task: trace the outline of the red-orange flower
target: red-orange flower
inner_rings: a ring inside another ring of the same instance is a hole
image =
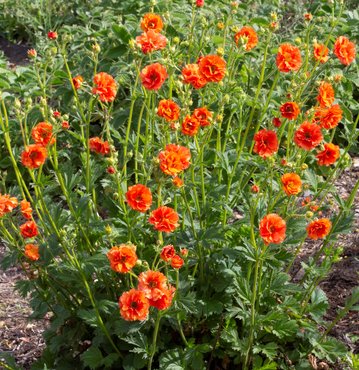
[[[1,195],[0,193],[0,217],[3,217],[6,213],[10,213],[18,204],[18,199],[7,194]]]
[[[340,156],[340,150],[339,146],[336,145],[331,143],[325,143],[324,145],[324,149],[315,156],[318,160],[318,164],[321,166],[330,166],[330,165],[335,163]]]
[[[26,222],[20,226],[20,231],[21,235],[25,238],[30,238],[34,237],[38,235],[38,231],[36,223],[33,221],[28,221]]]
[[[117,272],[122,273],[126,273],[130,271],[135,265],[138,259],[133,245],[121,244],[119,246],[115,246],[111,248],[107,254],[110,263],[111,269]]]
[[[342,64],[347,65],[351,64],[354,61],[356,53],[356,48],[354,43],[350,41],[349,40],[349,39],[343,36],[339,36],[341,37],[338,37],[334,45],[334,53],[340,61]]]
[[[202,108],[197,108],[193,111],[192,116],[196,118],[199,122],[201,127],[205,127],[210,125],[210,120],[212,116],[212,113],[205,107],[200,107]]]
[[[117,91],[117,85],[113,77],[110,75],[104,72],[100,72],[95,75],[93,81],[95,85],[95,86],[92,90],[92,94],[97,94],[102,102],[111,102],[115,99]]]
[[[180,108],[174,101],[170,100],[161,100],[159,103],[157,111],[157,115],[165,119],[166,121],[171,122],[175,121],[179,119],[180,112]]]
[[[163,291],[167,289],[167,278],[162,272],[149,270],[141,273],[138,278],[138,289],[144,292],[147,299],[148,299],[151,306],[153,305],[152,302],[157,300],[162,297]]]
[[[161,31],[163,27],[163,23],[161,18],[159,15],[152,13],[148,13],[143,16],[143,17],[140,25],[142,30],[146,32],[150,30],[156,31],[157,32],[161,32]]]
[[[152,195],[150,189],[148,188],[144,185],[140,184],[135,184],[137,185],[131,186],[129,187],[127,192],[126,195],[126,200],[129,206],[133,209],[140,212],[145,212],[151,207],[152,203]]]
[[[80,75],[76,76],[72,79],[73,84],[75,88],[76,89],[80,89],[82,85],[84,80],[82,76]]]
[[[197,133],[200,126],[200,122],[194,117],[189,115],[187,115],[182,123],[182,128],[181,132],[185,135],[191,136],[195,136]]]
[[[314,43],[313,50],[314,59],[320,62],[320,63],[324,63],[328,61],[329,57],[328,58],[329,51],[328,47],[327,47],[323,44]]]
[[[296,145],[305,150],[311,150],[320,144],[323,139],[323,134],[322,136],[321,128],[317,124],[304,121],[299,127],[296,131],[294,135],[294,141]]]
[[[40,258],[39,251],[39,247],[36,245],[32,244],[29,244],[25,245],[25,252],[24,252],[27,258],[34,261],[38,260]]]
[[[248,51],[252,49],[256,46],[258,42],[258,38],[256,33],[254,29],[253,28],[248,26],[244,26],[235,34],[234,39],[236,44],[238,45],[240,39],[242,39],[243,44],[245,45],[245,49]]]
[[[176,211],[168,206],[162,206],[151,212],[151,214],[149,218],[149,222],[154,226],[156,230],[167,233],[172,232],[179,226],[178,221],[179,221],[179,217]]]
[[[277,56],[276,60],[276,64],[278,68],[281,72],[285,72],[298,71],[302,64],[302,61],[300,51],[298,48],[288,43],[285,43],[280,45]]]
[[[282,188],[284,191],[288,196],[292,195],[296,195],[301,192],[302,188],[302,182],[300,178],[300,176],[295,173],[288,173],[283,175],[282,174],[281,180],[282,184]]]
[[[46,145],[55,143],[55,139],[56,138],[52,137],[53,133],[53,125],[47,122],[41,122],[34,126],[31,132],[31,135],[36,144]]]
[[[152,306],[157,308],[159,310],[164,310],[170,307],[171,306],[174,295],[174,294],[176,290],[173,286],[169,285],[169,288],[164,290],[163,291],[163,295],[158,299],[156,301],[152,301],[151,304]]]
[[[325,238],[331,230],[332,224],[330,220],[326,218],[322,218],[311,222],[307,227],[307,231],[308,235],[309,238],[315,240]]]
[[[159,155],[160,167],[163,172],[168,175],[175,176],[179,173],[188,168],[190,164],[191,155],[189,149],[185,147],[173,144],[167,144],[165,150],[160,152]]]
[[[145,32],[141,35],[136,37],[136,43],[140,46],[143,53],[145,54],[150,53],[157,50],[161,50],[166,47],[167,42],[167,38],[159,33],[153,30],[147,30],[149,31]]]
[[[172,182],[175,186],[179,188],[183,186],[184,184],[183,180],[177,176],[175,176],[174,178],[173,176]]]
[[[289,119],[290,120],[295,120],[298,116],[300,113],[300,109],[297,103],[293,102],[287,102],[283,104],[282,104],[280,108],[281,115],[285,118]]]
[[[149,90],[159,90],[168,76],[166,68],[159,63],[155,63],[147,66],[143,68],[140,74],[141,81],[144,87]]]
[[[171,260],[171,267],[174,268],[178,269],[182,267],[184,263],[184,261],[180,256],[176,254]]]
[[[319,92],[317,98],[318,101],[321,107],[330,107],[333,103],[335,99],[334,92],[334,90],[331,84],[327,82],[322,82],[319,87]]]
[[[208,55],[201,58],[198,64],[200,73],[203,75],[207,82],[219,82],[224,78],[226,70],[226,63],[224,59],[217,55]]]
[[[279,215],[275,214],[267,214],[260,222],[259,229],[260,235],[266,244],[272,243],[279,244],[283,242],[286,236],[286,223]]]
[[[42,145],[38,144],[33,144],[28,146],[27,146],[23,152],[22,151],[21,160],[22,164],[26,167],[32,169],[38,168],[45,163],[47,156],[47,152],[46,148]]]
[[[89,143],[90,150],[97,153],[102,155],[106,155],[110,153],[110,147],[108,141],[104,141],[98,137],[92,137],[94,138],[90,138]]]
[[[145,296],[145,293],[139,290],[131,289],[131,290],[123,293],[119,299],[120,314],[124,320],[131,321],[135,321],[139,320],[142,321],[146,319],[148,315],[149,311],[149,304],[148,300]]]
[[[31,203],[25,200],[22,200],[20,203],[21,211],[22,215],[27,219],[31,219],[32,217],[32,211],[33,211],[31,207]]]
[[[57,39],[58,37],[58,35],[56,31],[49,31],[47,34],[48,39],[53,40]]]
[[[183,81],[186,83],[191,84],[195,89],[199,89],[203,87],[207,84],[207,81],[200,71],[199,66],[198,64],[186,64],[182,70]]]
[[[163,247],[160,254],[160,258],[166,262],[170,261],[174,256],[176,253],[173,245],[167,245]]]
[[[331,129],[337,126],[341,120],[342,119],[342,115],[343,113],[339,105],[340,104],[335,104],[328,108],[317,107],[317,108],[315,112],[315,119],[320,121],[320,126],[323,128],[327,129]]]
[[[272,155],[278,151],[279,145],[277,137],[276,132],[271,130],[262,129],[255,134],[254,139],[255,143],[253,151],[259,155],[264,158],[266,158]]]
[[[274,117],[272,121],[273,125],[277,128],[278,128],[280,127],[282,123],[280,119],[281,118],[275,117]]]

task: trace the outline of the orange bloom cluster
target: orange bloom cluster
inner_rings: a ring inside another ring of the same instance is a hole
[[[323,134],[322,136],[321,128],[317,124],[304,121],[299,127],[296,131],[294,135],[294,141],[297,146],[303,149],[308,151],[313,149],[320,144],[323,139]]]
[[[159,63],[155,63],[153,64],[147,65],[147,66],[143,68],[140,74],[140,77],[142,84],[146,89],[151,90],[159,90],[168,76],[166,68]]]
[[[342,64],[345,65],[349,65],[355,60],[356,50],[355,44],[353,42],[349,41],[349,39],[343,36],[339,36],[341,37],[338,37],[334,45],[334,53]]]
[[[95,85],[92,90],[92,94],[97,94],[102,102],[111,102],[115,99],[117,91],[117,85],[113,77],[110,75],[104,72],[100,72],[95,75],[93,81]]]
[[[130,289],[132,290],[123,293],[119,299],[119,303],[120,313],[123,319],[127,321],[135,321],[139,320],[141,321],[145,320],[148,316],[149,310],[149,302],[144,293],[145,292],[134,289]]]
[[[21,212],[24,218],[29,219],[33,218],[32,217],[32,210],[30,202],[26,201],[27,200],[23,200],[20,202]]]
[[[253,150],[253,151],[259,155],[264,158],[270,157],[278,151],[279,145],[278,139],[275,131],[270,130],[262,129],[255,134],[254,138],[255,144]]]
[[[137,184],[133,186],[130,186],[126,194],[126,200],[128,205],[133,209],[140,212],[145,212],[151,207],[152,203],[152,195],[150,189],[148,188],[144,185],[141,184]]]
[[[280,110],[282,117],[286,118],[290,120],[295,120],[298,116],[300,114],[300,110],[298,104],[294,102],[288,102],[281,105]]]
[[[337,126],[341,120],[342,119],[342,115],[343,113],[339,105],[340,104],[335,104],[330,107],[326,108],[327,107],[317,107],[315,111],[315,120],[319,122],[321,127],[325,129],[331,129]]]
[[[287,73],[287,72],[296,71],[301,67],[302,61],[300,51],[298,48],[288,43],[285,43],[280,45],[277,56],[276,60],[276,64],[279,70],[279,71]]]
[[[18,199],[7,194],[2,195],[0,192],[0,217],[2,217],[6,214],[12,212],[13,209],[17,207],[18,203]]]
[[[24,253],[26,256],[28,258],[33,261],[37,261],[40,257],[39,252],[39,248],[37,245],[31,244],[27,244],[26,246],[25,244],[25,249]]]
[[[330,220],[326,218],[322,218],[311,222],[307,227],[307,231],[308,235],[309,238],[314,240],[321,239],[326,237],[330,231],[332,227],[332,224]]]
[[[275,117],[274,117],[272,121],[272,123],[274,127],[278,128],[280,127],[282,123],[280,119],[281,118]]]
[[[334,90],[331,84],[327,82],[322,82],[319,87],[319,89],[317,99],[319,103],[322,108],[330,107],[334,102],[335,98],[334,94]]]
[[[115,271],[121,273],[126,273],[130,271],[135,265],[138,259],[135,250],[135,246],[128,244],[120,244],[120,246],[113,246],[107,254],[107,256],[110,262],[111,269]]]
[[[212,112],[211,112],[205,107],[200,107],[202,108],[197,108],[193,111],[192,116],[196,118],[199,122],[201,127],[205,127],[210,125],[210,120],[212,117]]]
[[[198,64],[188,64],[182,69],[182,73],[183,81],[188,84],[191,84],[193,88],[198,89],[202,88],[203,87],[207,84],[207,82],[204,76],[200,73],[199,66]]]
[[[296,195],[301,192],[302,188],[302,182],[300,176],[295,173],[289,173],[282,175],[281,180],[282,184],[282,188],[284,191],[288,196],[292,195]]]
[[[51,145],[55,143],[56,139],[53,136],[53,125],[47,122],[41,122],[34,126],[31,132],[31,135],[35,143],[41,145],[45,146],[49,144]]]
[[[174,231],[179,225],[178,223],[179,219],[177,212],[173,209],[169,207],[165,206],[162,206],[151,212],[148,222],[149,221],[157,231],[169,233]]]
[[[340,150],[339,146],[336,145],[331,143],[325,143],[324,145],[324,149],[315,156],[318,160],[318,164],[321,166],[330,166],[330,165],[335,163],[336,161],[340,156]]]
[[[268,214],[260,221],[259,230],[261,236],[265,244],[269,244],[271,243],[275,244],[279,244],[283,242],[286,236],[286,223],[279,215],[275,214]]]
[[[190,163],[191,155],[189,149],[185,147],[173,144],[167,144],[165,150],[160,152],[158,157],[160,164],[160,169],[166,174],[172,176],[177,176],[181,172],[189,167]]]
[[[175,268],[180,268],[182,267],[184,262],[182,258],[178,255],[176,253],[173,245],[168,245],[163,247],[161,252],[160,255],[161,259],[165,261],[166,262],[170,262],[172,267]],[[184,256],[184,254],[181,249],[181,252]]]
[[[38,231],[36,223],[33,221],[28,221],[26,222],[20,226],[20,232],[24,239],[25,238],[30,238],[34,237],[38,235]]]
[[[320,63],[324,63],[328,61],[329,57],[328,58],[329,51],[328,47],[327,47],[323,44],[314,43],[313,50],[314,59],[320,62]]]
[[[189,136],[193,136],[196,135],[200,127],[205,127],[210,125],[210,121],[209,121],[212,116],[212,113],[205,107],[200,107],[202,108],[197,108],[193,111],[192,115],[187,115],[184,120],[182,124],[182,133]]]
[[[80,75],[76,76],[72,79],[73,86],[74,84],[75,89],[80,89],[82,85],[84,80],[82,76]]]
[[[253,28],[248,26],[244,26],[235,34],[234,39],[237,46],[240,40],[240,38],[245,46],[246,51],[248,51],[252,49],[256,46],[258,42],[258,38],[256,33],[254,29]]]
[[[97,153],[102,155],[106,155],[110,153],[110,147],[108,141],[104,141],[98,137],[94,137],[89,139],[89,144],[90,150]]]
[[[39,144],[31,144],[33,145],[28,145],[22,153],[21,156],[21,161],[24,166],[30,169],[33,169],[38,168],[45,163],[47,156],[47,151],[45,147],[43,145]]]
[[[161,100],[159,103],[157,111],[157,115],[165,119],[166,121],[170,122],[177,121],[179,118],[180,112],[180,108],[174,101],[170,100]]]
[[[153,31],[157,32],[161,32],[163,28],[163,22],[160,16],[156,14],[152,13],[146,13],[143,17],[140,24],[141,29],[145,32],[152,30]]]
[[[166,47],[167,43],[167,38],[159,33],[151,29],[136,37],[136,44],[141,47],[142,53],[147,54],[157,50],[161,50]]]

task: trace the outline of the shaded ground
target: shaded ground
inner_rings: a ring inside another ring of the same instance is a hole
[[[13,44],[8,41],[1,36],[0,37],[0,51],[3,51],[9,62],[11,68],[11,64],[16,65],[22,65],[27,63],[27,51],[30,47],[28,45],[20,44]]]

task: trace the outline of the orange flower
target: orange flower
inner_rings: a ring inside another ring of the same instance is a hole
[[[27,50],[27,56],[30,58],[36,58],[37,56],[37,51],[34,49],[31,49]]]
[[[174,178],[173,176],[172,182],[175,186],[179,188],[183,186],[184,184],[183,180],[181,179],[177,176],[175,176]]]
[[[70,127],[70,125],[68,121],[63,121],[61,125],[64,130],[68,130]]]
[[[262,129],[255,134],[254,139],[255,143],[253,151],[259,155],[264,158],[266,158],[272,155],[278,151],[279,145],[277,137],[275,131],[270,130]]]
[[[82,76],[80,75],[76,76],[72,79],[73,84],[76,90],[77,89],[81,88],[82,85],[84,80]]]
[[[55,143],[55,139],[56,138],[52,137],[53,133],[53,125],[47,122],[41,122],[34,126],[32,130],[31,135],[36,144],[40,144],[45,146],[49,144],[53,144]]]
[[[120,244],[120,246],[115,246],[111,248],[107,254],[107,256],[110,262],[111,269],[117,272],[122,273],[126,273],[130,271],[135,265],[137,261],[137,256],[135,251],[134,246],[125,244]]]
[[[282,184],[282,188],[284,191],[288,196],[292,195],[296,195],[301,192],[302,188],[301,189],[302,182],[299,176],[295,173],[288,173],[283,175],[282,174],[281,180]]]
[[[183,257],[187,257],[188,255],[188,249],[186,248],[181,248],[180,252]]]
[[[173,144],[167,144],[165,150],[160,152],[159,155],[160,167],[163,172],[168,175],[175,176],[179,173],[188,168],[190,164],[191,155],[188,148]]]
[[[1,195],[0,193],[0,217],[3,217],[6,213],[10,213],[18,204],[18,199],[7,194]]]
[[[185,135],[191,136],[195,136],[197,133],[200,126],[200,123],[195,117],[187,115],[182,123],[182,128],[181,132]]]
[[[193,111],[192,116],[198,120],[200,124],[201,127],[209,126],[210,124],[209,120],[212,116],[212,113],[205,107],[200,107],[202,108],[197,108]]]
[[[170,122],[175,121],[179,119],[180,112],[180,108],[174,101],[170,100],[161,100],[159,103],[157,111],[157,115],[163,118],[167,121]]]
[[[276,60],[276,64],[278,68],[281,72],[285,72],[298,71],[302,64],[302,61],[300,51],[298,48],[288,43],[285,43],[280,45],[277,56]]]
[[[90,138],[89,143],[90,150],[97,153],[102,155],[106,155],[110,153],[110,149],[108,141],[104,141],[102,140],[98,137],[92,137],[94,138]]]
[[[171,260],[171,267],[174,268],[179,269],[183,266],[184,262],[184,261],[179,255],[175,255]]]
[[[147,30],[149,31],[145,32],[141,35],[136,37],[136,41],[137,45],[141,47],[143,53],[146,54],[150,53],[157,50],[161,50],[166,47],[167,42],[167,38],[159,33],[153,30]]]
[[[39,251],[39,247],[36,245],[32,244],[29,244],[25,245],[25,252],[24,252],[28,259],[35,261],[39,259],[40,258]]]
[[[127,192],[126,195],[126,200],[129,206],[133,209],[140,212],[145,212],[151,207],[152,201],[152,195],[150,189],[145,186],[141,184],[137,184],[129,187]]]
[[[275,214],[267,214],[260,222],[259,229],[260,235],[266,244],[272,243],[279,244],[283,242],[286,236],[286,223],[279,215]]]
[[[21,161],[24,166],[31,169],[39,168],[40,166],[44,164],[47,157],[47,151],[45,147],[39,144],[33,144],[26,147],[21,156]]]
[[[187,64],[182,70],[183,81],[186,83],[191,84],[193,88],[198,89],[202,88],[203,87],[207,84],[207,81],[200,71],[198,64]]]
[[[27,219],[31,219],[32,217],[32,210],[30,202],[26,201],[27,200],[22,200],[20,203],[21,211],[22,215]]]
[[[334,45],[334,53],[340,61],[342,64],[347,65],[351,64],[355,59],[356,52],[356,48],[354,43],[350,41],[349,40],[349,39],[343,36],[339,36],[341,37],[338,37]]]
[[[58,38],[58,35],[56,31],[49,31],[47,34],[48,39],[53,40]]]
[[[283,117],[288,119],[291,120],[295,120],[298,116],[300,114],[300,110],[298,104],[294,102],[288,102],[283,104],[282,104],[280,108],[280,111]]]
[[[144,32],[151,30],[158,32],[162,32],[161,31],[163,27],[163,23],[161,18],[159,15],[152,13],[148,13],[143,16],[143,17],[140,24],[141,28]]]
[[[174,256],[175,254],[175,250],[173,245],[168,245],[163,247],[160,254],[160,258],[166,262],[170,261]]]
[[[155,301],[153,301],[152,300],[151,305],[155,307],[159,310],[163,310],[168,308],[171,306],[174,295],[174,294],[176,290],[173,286],[170,285],[168,289],[163,290],[163,294],[160,298]]]
[[[115,99],[117,91],[117,85],[113,77],[110,75],[104,72],[100,72],[95,75],[93,81],[95,85],[95,86],[92,90],[92,94],[97,94],[102,102],[111,102]]]
[[[38,231],[36,223],[33,221],[28,221],[26,222],[20,226],[20,232],[24,239],[25,238],[30,238],[34,237],[38,235]]]
[[[147,66],[143,68],[140,74],[141,81],[144,87],[149,90],[159,90],[168,76],[166,68],[159,63],[155,63]]]
[[[320,144],[323,139],[323,136],[320,128],[317,124],[304,121],[299,127],[296,131],[294,135],[294,141],[297,146],[305,150],[311,150]]]
[[[274,127],[278,128],[280,127],[282,123],[280,119],[281,118],[275,117],[274,117],[272,121]]]
[[[308,21],[312,20],[313,16],[311,13],[304,13],[304,18],[307,22]]]
[[[330,107],[333,103],[335,98],[334,95],[334,90],[331,84],[327,82],[322,82],[319,87],[319,93],[317,97],[317,99],[321,107]]]
[[[138,289],[144,292],[147,299],[148,299],[151,306],[153,305],[152,302],[157,300],[162,297],[163,291],[167,289],[167,279],[165,275],[158,271],[149,270],[141,273],[138,278]]]
[[[342,118],[342,113],[343,113],[339,105],[335,104],[328,108],[317,107],[315,113],[315,119],[320,121],[320,126],[323,128],[327,129],[331,129],[337,126],[341,120]]]
[[[123,319],[127,321],[135,321],[139,320],[141,321],[145,320],[148,316],[149,310],[149,302],[145,296],[144,292],[138,290],[132,289],[131,290],[122,294],[119,300],[120,313]]]
[[[320,62],[320,63],[324,63],[328,61],[329,57],[328,58],[329,51],[328,47],[327,47],[323,44],[314,43],[313,51],[314,59]]]
[[[172,232],[179,226],[178,221],[179,217],[176,211],[169,207],[165,206],[162,206],[151,212],[151,214],[149,218],[149,222],[154,226],[156,230],[167,233]]]
[[[260,187],[258,185],[254,184],[251,186],[251,192],[254,193],[259,193],[260,189]]]
[[[340,147],[331,143],[325,143],[324,146],[324,150],[320,152],[315,156],[318,160],[318,164],[321,166],[330,166],[330,165],[335,163],[336,161],[340,156]]]
[[[256,33],[254,29],[253,28],[248,26],[244,26],[235,34],[234,39],[236,44],[238,45],[240,39],[242,39],[243,44],[245,45],[245,49],[248,51],[252,49],[256,46],[258,42],[258,38]]]
[[[217,55],[208,55],[202,58],[201,58],[198,64],[199,66],[199,71],[204,77],[207,82],[219,82],[224,78],[226,70],[226,63],[224,59]]]
[[[321,239],[326,237],[330,231],[332,227],[332,224],[330,220],[326,218],[322,218],[311,222],[307,227],[307,231],[308,235],[309,238],[314,240]]]

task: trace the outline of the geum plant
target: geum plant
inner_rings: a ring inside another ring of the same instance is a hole
[[[3,144],[8,152],[15,181],[5,181],[0,201],[2,238],[10,250],[4,264],[19,262],[29,278],[17,284],[21,293],[30,295],[35,318],[51,313],[50,325],[45,334],[47,349],[34,369],[103,368],[122,369],[212,369],[216,368],[271,369],[310,369],[308,354],[330,363],[347,357],[346,347],[328,335],[334,324],[357,303],[357,290],[333,323],[324,322],[323,316],[328,306],[325,293],[317,286],[340,257],[341,249],[335,247],[338,234],[347,230],[352,218],[351,208],[359,182],[345,201],[339,197],[333,183],[350,161],[348,151],[358,137],[357,124],[342,99],[341,70],[349,74],[356,69],[354,43],[335,31],[343,9],[333,7],[330,32],[318,33],[316,18],[308,14],[302,19],[306,43],[295,46],[291,40],[280,40],[276,32],[279,26],[276,13],[260,25],[243,21],[244,8],[235,3],[220,7],[224,21],[218,20],[200,0],[191,5],[173,4],[172,16],[156,14],[153,7],[142,17],[136,38],[130,40],[127,59],[119,65],[106,63],[107,73],[101,69],[101,47],[95,42],[90,53],[94,72],[84,71],[67,57],[68,38],[54,31],[48,33],[48,44],[42,52],[29,51],[40,95],[32,106],[10,97],[1,99],[1,125]],[[302,265],[305,274],[298,283],[291,282],[290,270],[307,239],[318,240],[317,253]],[[71,89],[70,100],[55,92],[64,85]],[[334,143],[339,130],[347,144],[341,148]],[[117,33],[127,39],[131,28],[115,27]],[[191,14],[189,24],[183,22],[183,13]],[[207,15],[217,20],[210,24]]]

